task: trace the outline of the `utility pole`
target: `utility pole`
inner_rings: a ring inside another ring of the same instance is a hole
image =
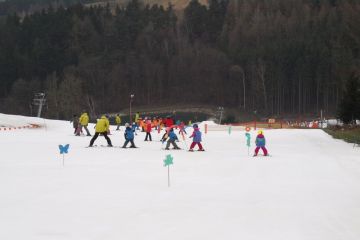
[[[323,111],[321,108],[320,114],[320,118],[321,128],[323,128]]]
[[[33,105],[38,106],[38,110],[37,117],[39,117],[40,119],[43,106],[47,103],[46,102],[45,93],[35,93],[35,95],[33,101]]]
[[[219,120],[219,124],[221,124],[222,120],[223,113],[224,109],[223,107],[218,107],[218,114],[220,114]]]
[[[131,113],[132,102],[135,95],[133,94],[131,94],[130,97],[130,109],[129,116],[130,120],[129,118],[130,126],[132,126],[132,120],[131,115],[132,111]]]

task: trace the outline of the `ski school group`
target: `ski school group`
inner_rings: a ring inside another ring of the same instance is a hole
[[[165,128],[165,132],[161,139],[162,144],[163,143],[167,142],[165,150],[170,150],[170,145],[172,145],[174,150],[182,149],[175,143],[179,140],[174,130],[177,128],[185,141],[186,128],[192,125],[193,131],[190,137],[193,140],[188,151],[193,152],[196,145],[198,145],[198,151],[205,151],[201,143],[202,141],[202,134],[197,123],[191,124],[190,120],[187,126],[184,122],[177,121],[175,124],[173,119],[169,117],[163,119],[159,118],[155,118],[152,120],[149,118],[140,119],[140,113],[135,113],[135,121],[130,125],[129,123],[125,123],[125,130],[124,135],[125,141],[122,148],[126,148],[130,142],[130,148],[138,148],[135,146],[134,139],[135,135],[137,135],[136,130],[140,130],[147,133],[146,134],[144,141],[152,141],[151,133],[153,128],[160,133],[161,129]],[[95,133],[90,142],[89,147],[93,147],[95,141],[98,137],[100,135],[104,136],[108,144],[108,147],[113,147],[111,140],[108,136],[110,132],[110,124],[109,117],[103,114],[100,119],[97,120],[95,127]],[[83,131],[84,128],[87,136],[92,136],[87,128],[89,121],[89,117],[86,111],[83,111],[80,117],[74,114],[72,120],[75,136],[79,136]],[[260,149],[262,149],[264,156],[268,156],[268,152],[265,146],[266,142],[262,130],[259,130],[255,141],[256,145],[254,156],[257,156]],[[121,118],[118,113],[115,118],[115,122],[117,126],[116,130],[120,130],[121,122]]]

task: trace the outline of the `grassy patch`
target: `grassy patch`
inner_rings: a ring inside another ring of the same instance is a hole
[[[360,144],[360,127],[356,127],[358,128],[333,128],[325,129],[323,130],[332,136],[337,139],[342,139],[346,141],[346,142]]]

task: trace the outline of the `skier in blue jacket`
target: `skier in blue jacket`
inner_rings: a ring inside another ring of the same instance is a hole
[[[133,140],[134,140],[134,133],[132,129],[129,124],[130,123],[126,123],[125,125],[126,129],[124,135],[126,141],[125,142],[122,148],[126,148],[127,145],[130,141],[131,145],[130,148],[136,148],[136,147]]]
[[[169,131],[168,135],[168,139],[167,144],[165,149],[168,150],[169,150],[170,144],[174,145],[173,146],[173,149],[180,149],[176,143],[176,140],[178,140],[178,138],[176,134],[175,133],[173,128],[172,127]],[[163,140],[166,141],[166,139]]]

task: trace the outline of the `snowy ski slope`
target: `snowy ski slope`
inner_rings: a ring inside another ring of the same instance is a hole
[[[249,157],[244,131],[212,131],[202,137],[206,152],[164,151],[159,140],[162,134],[152,132],[154,142],[144,142],[144,134],[139,132],[134,141],[139,149],[103,148],[85,148],[89,143],[90,137],[74,137],[72,126],[69,122],[5,115],[0,113],[0,125],[10,124],[14,126],[28,124],[40,124],[43,128],[0,131],[0,239],[7,240],[191,240],[354,240],[360,240],[360,148],[355,148],[350,144],[332,138],[321,130],[264,130],[270,157]],[[172,154],[175,163],[170,167],[171,187],[167,186],[167,169],[163,165],[166,154]],[[123,130],[112,132],[111,139],[115,147],[124,143]],[[62,166],[62,157],[59,153],[58,144],[70,144],[69,154],[65,155],[65,167]],[[95,144],[106,144],[104,137],[99,137]],[[181,141],[178,146],[185,148],[185,143]],[[252,131],[252,145],[256,134]],[[187,147],[192,142],[187,138]],[[92,134],[94,129],[90,126]]]

